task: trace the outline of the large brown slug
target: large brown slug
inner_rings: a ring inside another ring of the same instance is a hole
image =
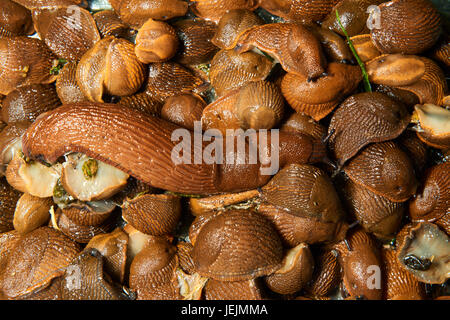
[[[259,160],[256,164],[243,164],[229,163],[226,158],[223,164],[195,164],[192,155],[202,150],[197,150],[208,145],[204,142],[202,147],[194,143],[194,136],[192,132],[184,131],[190,133],[191,145],[191,164],[183,163],[176,165],[172,160],[172,150],[178,143],[178,139],[171,140],[172,133],[181,127],[163,120],[114,104],[78,104],[62,106],[50,112],[46,113],[34,122],[23,138],[23,152],[28,157],[53,163],[60,157],[69,152],[81,152],[92,158],[109,164],[152,186],[171,191],[192,194],[202,194],[224,192],[234,192],[257,188],[267,183],[271,176],[262,174],[260,170],[263,166]],[[304,163],[320,161],[324,156],[324,145],[308,136],[279,132],[279,167],[292,163]],[[267,145],[271,144],[271,134],[267,133]],[[234,137],[235,144],[238,139]]]

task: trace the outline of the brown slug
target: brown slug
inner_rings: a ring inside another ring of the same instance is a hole
[[[115,283],[111,280],[109,275],[104,272],[104,259],[100,251],[94,248],[85,248],[78,256],[74,258],[66,269],[61,284],[61,300],[122,300],[131,299],[127,293],[119,284]]]
[[[8,0],[4,0],[2,3],[2,14],[0,17],[0,37],[7,37],[25,35],[30,35],[34,33],[34,29],[32,21],[31,12],[21,5],[13,1]]]
[[[339,23],[336,14],[336,10],[339,14],[340,20],[348,35],[352,37],[357,35],[370,32],[367,26],[367,21],[370,16],[368,9],[371,5],[377,6],[385,0],[340,0],[329,12],[329,13],[322,22],[322,27],[333,31],[345,37],[345,35]]]
[[[319,40],[321,43],[326,56],[329,61],[344,63],[348,63],[353,62],[354,58],[350,49],[348,45],[342,37],[338,34],[331,30],[321,27],[314,25],[308,26],[308,28]]]
[[[169,97],[183,93],[191,93],[189,92],[200,93],[204,88],[204,81],[199,77],[192,73],[189,69],[178,63],[171,61],[159,63],[152,63],[148,65],[148,78],[144,84],[145,88],[145,93],[155,99],[160,101],[162,104]]]
[[[318,121],[327,116],[339,103],[342,99],[355,90],[362,79],[362,75],[360,69],[355,66],[339,63],[331,62],[326,69],[326,74],[315,81],[311,81],[307,76],[288,72],[283,78],[281,84],[281,90],[283,95],[291,107],[298,112],[311,116],[314,120]]]
[[[406,128],[410,121],[410,116],[405,106],[388,97],[387,95],[376,92],[365,92],[356,94],[349,97],[339,106],[332,116],[328,130],[330,135],[329,144],[329,148],[340,166],[342,165],[357,154],[362,148],[371,143],[385,141],[393,139],[399,136]]]
[[[172,26],[165,22],[149,19],[142,25],[137,34],[135,42],[136,44],[135,49],[135,53],[140,62],[147,64],[154,62],[162,62],[170,59],[177,53],[179,42],[175,30]]]
[[[194,164],[182,163],[176,166],[172,159],[172,149],[178,144],[170,138],[173,132],[180,127],[163,120],[114,104],[93,104],[65,105],[47,113],[31,125],[22,140],[24,154],[28,157],[53,163],[61,156],[71,151],[81,152],[92,158],[114,166],[118,169],[152,186],[176,192],[191,194],[203,194],[223,192],[235,192],[252,189],[262,186],[270,179],[270,175],[262,175],[260,169],[263,163],[249,164]],[[279,132],[280,157],[278,166],[283,167],[290,163],[304,163],[320,161],[324,156],[324,144],[305,135]],[[238,137],[233,137],[235,144]],[[248,178],[242,180],[243,174]],[[194,138],[192,133],[189,138]]]
[[[20,236],[13,246],[7,258],[6,263],[1,265],[1,272],[4,276],[0,279],[0,291],[9,298],[16,298],[29,293],[35,290],[44,288],[50,284],[51,280],[64,274],[65,269],[78,254],[80,250],[79,246],[59,231],[55,229],[47,227],[41,227],[26,234]]]
[[[409,214],[413,222],[434,222],[441,219],[445,216],[450,216],[450,162],[445,162],[433,166],[427,170],[423,176],[422,184],[414,198],[409,203]]]
[[[217,29],[211,41],[214,45],[222,49],[232,49],[234,45],[236,39],[241,33],[250,28],[257,25],[262,25],[264,22],[258,15],[251,11],[247,9],[234,9],[230,10],[221,17],[218,23]]]
[[[116,38],[109,36],[99,41],[83,55],[77,66],[76,79],[79,87],[87,99],[94,102],[103,102],[103,94],[122,96],[132,95],[143,85],[145,78],[145,67],[138,59],[135,54],[135,45],[129,41],[121,38]]]
[[[40,83],[45,84],[55,81],[56,76],[50,73],[51,68],[57,63],[57,58],[46,45],[42,40],[23,36],[18,36],[9,38],[0,38],[0,94],[6,95],[18,87],[21,86]]]
[[[116,206],[111,200],[106,200],[102,201],[85,202],[77,201],[73,201],[66,205],[62,206],[61,210],[64,214],[66,216],[77,225],[86,226],[98,226],[102,224],[112,213]]]
[[[380,27],[371,29],[371,38],[377,48],[384,53],[393,53],[418,54],[430,48],[435,44],[439,37],[441,32],[441,26],[440,15],[431,2],[426,0],[394,0],[382,3],[379,6],[380,11],[379,18]]]
[[[326,250],[322,252],[315,256],[315,266],[313,274],[311,280],[306,288],[306,292],[310,295],[314,297],[325,297],[329,295],[338,285],[342,278],[341,271],[341,267],[338,261],[338,252],[335,250]]]
[[[192,256],[196,270],[200,275],[217,280],[228,281],[239,281],[250,280],[260,276],[272,274],[282,266],[283,252],[281,241],[274,227],[261,215],[250,210],[231,210],[210,218],[201,228],[193,245]]]
[[[281,294],[292,294],[299,291],[305,287],[307,283],[311,280],[314,268],[314,259],[310,249],[305,243],[302,243],[297,246],[287,251],[284,257],[282,267],[270,275],[264,277],[264,281],[268,288],[274,292]]]
[[[280,122],[284,115],[285,103],[283,97],[279,88],[271,82],[265,81],[256,81],[254,82],[249,82],[235,89],[229,91],[223,96],[208,105],[203,111],[201,121],[205,130],[212,129],[218,130],[224,135],[228,135],[227,130],[230,129],[235,130],[241,128],[244,130],[249,129],[259,130],[260,129],[272,129]]]
[[[52,214],[53,216],[50,220],[50,225],[54,228],[60,231],[69,238],[74,241],[81,244],[87,244],[96,235],[109,233],[113,229],[114,223],[114,217],[112,216],[109,217],[97,226],[89,225],[80,225],[71,220],[62,210],[61,208],[57,208]]]
[[[397,257],[397,252],[391,249],[383,248],[381,251],[381,255],[383,262],[383,272],[385,279],[385,289],[384,298],[387,300],[421,300],[425,299],[425,293],[424,286],[407,271],[402,267]]]
[[[261,4],[260,6],[272,14],[281,17],[287,21],[290,21],[305,24],[320,21],[329,13],[335,4],[339,2],[339,0],[305,0],[301,1],[291,0],[261,0]]]
[[[136,31],[122,21],[114,10],[104,10],[96,12],[92,15],[95,21],[100,34],[102,37],[113,36],[119,38],[123,38],[127,39],[134,35]]]
[[[137,300],[175,300],[181,298],[176,271],[179,265],[178,257],[176,254],[176,247],[165,240],[160,238],[155,238],[144,246],[144,247],[134,258],[131,264],[129,280],[130,288],[136,292],[137,296]]]
[[[358,228],[349,231],[346,241],[342,241],[333,247],[338,253],[338,259],[343,271],[343,282],[345,289],[351,297],[363,296],[365,299],[374,300],[378,300],[382,299],[383,290],[382,275],[382,261],[380,255],[380,251],[377,244],[371,236]]]
[[[416,192],[417,184],[417,180],[412,163],[405,152],[392,141],[383,142],[370,144],[352,159],[348,163],[344,168],[345,173],[355,182],[367,188],[371,191],[384,197],[394,202],[403,202],[407,200]]]
[[[272,68],[272,62],[266,57],[251,51],[242,53],[237,53],[233,50],[220,50],[213,58],[211,61],[210,73],[209,75],[211,84],[218,96],[222,96],[227,92],[237,88],[249,82],[253,82],[265,80]]]
[[[52,198],[38,198],[26,193],[24,193],[17,202],[14,214],[13,224],[15,229],[21,234],[25,234],[29,232],[34,230],[43,225],[49,220],[50,216],[49,212],[50,208],[53,204]]]
[[[205,107],[206,107],[206,103],[201,96],[193,93],[185,93],[170,97],[166,100],[161,110],[161,118],[191,130],[194,130],[194,126],[196,121],[201,121],[202,114]]]
[[[181,217],[181,204],[180,197],[168,194],[143,194],[131,199],[127,199],[122,206],[122,218],[128,223],[138,230],[146,234],[157,236],[173,233]]]
[[[75,103],[88,101],[89,100],[85,97],[78,84],[76,78],[77,63],[69,61],[69,62],[65,64],[61,70],[60,70],[55,83],[57,95],[63,105],[64,104]]]
[[[275,206],[283,209],[296,216],[305,217],[314,217],[325,222],[336,222],[342,220],[344,213],[342,206],[334,186],[326,172],[312,165],[306,164],[290,164],[279,171],[266,185],[261,188],[261,197],[267,202]]]
[[[259,5],[260,0],[193,0],[191,9],[195,15],[202,18],[206,20],[210,20],[214,22],[218,22],[222,16],[230,10],[237,9],[245,9],[252,10],[256,9]]]
[[[176,31],[176,33],[180,42],[180,46],[174,60],[184,65],[197,65],[209,62],[214,55],[219,49],[211,41],[216,31],[217,27],[214,23],[202,20],[195,20],[187,19],[185,20],[180,20],[172,24]]]
[[[310,116],[300,113],[296,112],[291,115],[285,120],[283,122],[280,128],[281,131],[290,132],[294,132],[301,133],[309,135],[315,139],[319,140],[324,138],[327,134],[327,130],[325,126],[320,123],[316,121]]]
[[[172,18],[184,16],[188,9],[188,3],[181,0],[154,0],[150,3],[146,0],[133,0],[129,1],[119,0],[111,0],[110,3],[115,12],[117,12],[121,20],[125,23],[138,30],[148,19],[163,20],[168,20]]]
[[[54,109],[62,104],[53,85],[49,84],[32,84],[32,85],[20,87],[10,92],[4,99],[2,103],[1,113],[3,121],[7,123],[26,121],[34,122],[40,114],[53,109]]]
[[[332,221],[323,221],[323,219],[311,216],[304,217],[291,214],[290,212],[272,205],[266,203],[262,203],[258,206],[257,211],[272,222],[279,234],[285,247],[294,247],[302,243],[313,244],[317,244],[321,243],[326,244],[338,242],[344,239],[349,225],[344,220]]]
[[[63,59],[76,61],[80,60],[84,53],[90,49],[94,44],[100,40],[100,36],[95,22],[89,11],[80,7],[77,10],[75,14],[73,8],[63,8],[65,7],[54,10],[37,10],[33,11],[33,19],[36,30],[40,37],[47,45],[51,49],[54,54]],[[74,18],[76,13],[76,19]]]
[[[366,232],[371,233],[376,237],[383,240],[388,240],[393,238],[397,232],[400,226],[405,213],[406,205],[401,202],[393,202],[383,196],[373,193],[368,189],[353,182],[348,179],[343,188],[345,196],[344,202],[347,204],[347,212],[359,222]]]
[[[235,42],[235,50],[239,53],[249,51],[256,47],[260,50],[274,57],[281,65],[285,71],[305,76],[310,79],[318,78],[325,72],[326,60],[319,40],[307,28],[297,24],[291,23],[271,23],[253,27],[248,29],[239,36]],[[302,60],[302,64],[297,62]]]

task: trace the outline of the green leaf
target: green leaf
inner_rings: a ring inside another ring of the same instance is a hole
[[[55,60],[54,66],[51,68],[50,73],[50,74],[54,75],[58,75],[59,73],[59,72],[68,61],[64,59],[57,59],[59,60]]]

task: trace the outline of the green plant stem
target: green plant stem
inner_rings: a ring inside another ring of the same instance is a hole
[[[372,90],[368,75],[363,62],[361,60],[354,47],[352,42],[341,21],[340,18],[338,11],[336,9],[336,17],[339,25],[345,36],[346,36],[347,42],[362,71],[363,77],[363,81],[364,87],[366,92],[372,92]]]

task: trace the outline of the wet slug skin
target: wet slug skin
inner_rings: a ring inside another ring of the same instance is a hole
[[[267,183],[271,176],[262,174],[260,169],[269,165],[260,162],[240,164],[232,163],[225,159],[223,164],[201,162],[197,165],[194,160],[196,153],[201,153],[210,142],[194,143],[194,134],[190,135],[191,148],[190,152],[192,162],[175,164],[172,159],[172,151],[181,139],[172,139],[173,132],[180,127],[159,118],[148,116],[140,112],[128,109],[120,105],[87,103],[88,104],[65,105],[43,115],[37,119],[23,137],[23,152],[27,157],[52,163],[56,162],[60,157],[70,152],[81,152],[94,159],[107,163],[152,186],[171,191],[190,194],[206,194],[226,191],[235,192],[257,188]],[[305,135],[279,132],[279,167],[292,163],[308,163],[322,160],[324,156],[324,145]],[[267,135],[267,146],[271,146],[271,135],[270,131]],[[232,142],[236,143],[236,138]]]

